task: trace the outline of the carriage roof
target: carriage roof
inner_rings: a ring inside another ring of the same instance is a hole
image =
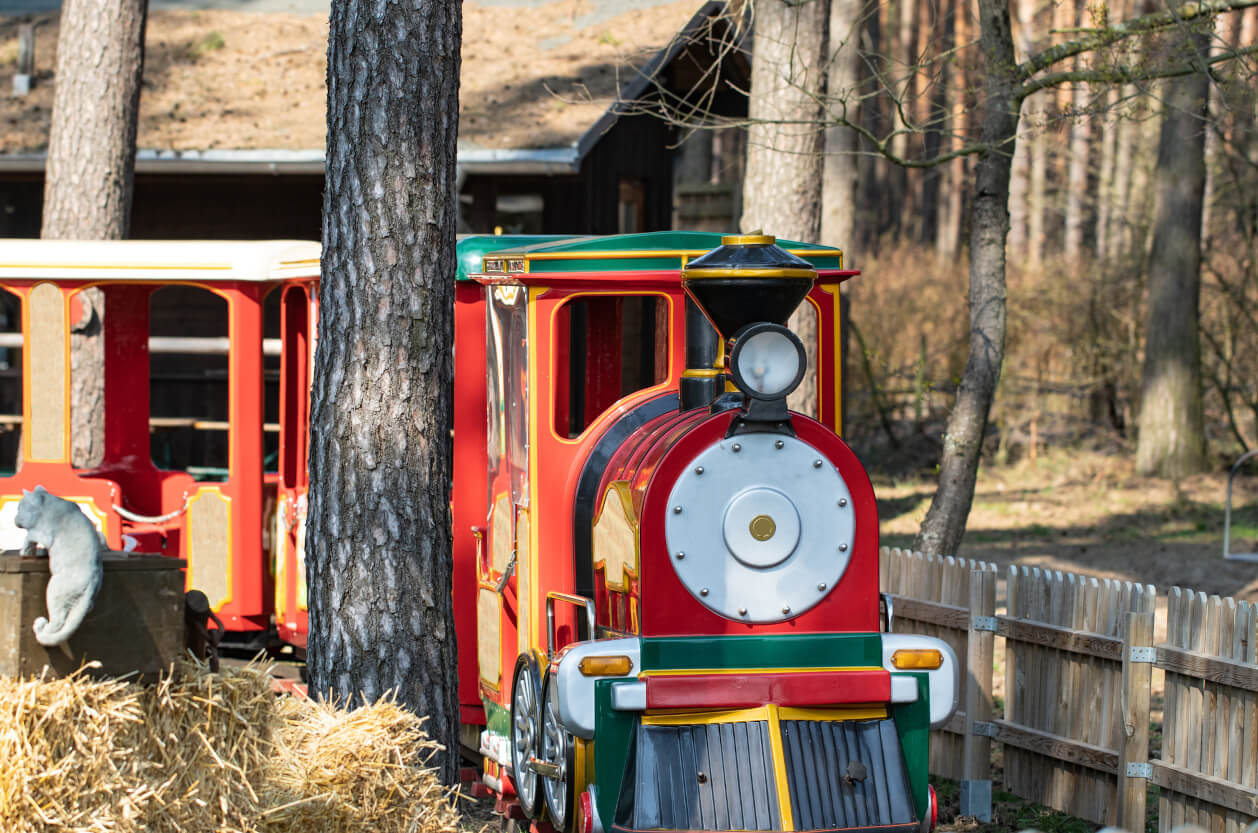
[[[319,273],[320,243],[305,241],[149,241],[139,240],[105,241],[10,239],[0,241],[0,279],[20,280],[125,281],[268,282],[284,279],[317,277]]]
[[[679,271],[686,261],[706,253],[722,245],[722,234],[711,232],[663,231],[632,234],[566,237],[546,236],[489,237],[471,238],[460,242],[460,277],[483,276],[492,280],[494,275],[544,272],[551,276],[557,273],[595,273]],[[778,245],[807,260],[819,270],[830,272],[842,270],[842,252],[839,248],[779,239]]]

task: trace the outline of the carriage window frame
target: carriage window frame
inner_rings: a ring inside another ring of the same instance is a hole
[[[516,283],[492,286],[486,294],[487,451],[490,491],[504,465],[507,470],[512,502],[517,506],[528,506],[529,439],[528,434],[528,406],[529,339],[528,328],[529,301],[527,288]]]
[[[550,336],[552,357],[551,378],[551,411],[548,426],[553,436],[564,442],[578,441],[609,411],[626,398],[642,391],[667,385],[673,376],[672,357],[675,310],[674,298],[667,291],[651,290],[636,292],[577,291],[562,300],[551,312]],[[638,352],[637,367],[641,375],[646,369],[648,359],[643,340],[631,343],[625,339],[627,308],[622,305],[617,323],[620,344],[609,347],[619,360],[619,393],[601,408],[584,408],[578,417],[571,383],[578,358],[588,356],[589,322],[577,347],[573,346],[574,305],[592,300],[625,301],[654,300],[653,313],[639,312],[636,323],[641,333],[647,321],[651,319],[650,383],[643,383],[642,376],[634,383],[628,359]],[[567,365],[559,358],[566,346]]]

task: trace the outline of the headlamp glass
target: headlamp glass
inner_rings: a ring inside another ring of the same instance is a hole
[[[736,385],[747,394],[760,399],[777,399],[787,396],[802,380],[805,358],[803,346],[797,337],[786,328],[775,324],[762,323],[750,325],[736,338],[731,358],[731,365]]]

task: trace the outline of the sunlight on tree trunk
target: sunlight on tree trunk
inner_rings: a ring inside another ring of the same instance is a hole
[[[1149,266],[1150,295],[1136,461],[1138,472],[1176,478],[1202,471],[1206,467],[1201,388],[1200,345],[1198,336],[1202,216],[1205,179],[1205,121],[1210,82],[1208,74],[1201,72],[1165,81],[1165,102],[1155,181],[1157,208]],[[1210,46],[1205,32],[1181,36],[1179,54],[1204,55]]]
[[[59,30],[55,89],[47,159],[41,237],[48,239],[122,239],[128,235],[133,189],[135,150],[147,0],[74,0],[64,4]],[[78,293],[84,314],[71,324],[71,457],[73,465],[84,469],[98,464],[104,451],[104,393],[103,294],[92,288]]]
[[[782,238],[812,242],[820,238],[823,158],[822,101],[826,80],[825,56],[830,9],[829,0],[757,0],[755,4],[755,51],[749,107],[750,120],[741,228],[746,232],[757,230]],[[790,324],[808,349],[810,368],[816,368],[816,318],[797,311]],[[790,407],[816,416],[817,379],[811,371],[789,399]]]

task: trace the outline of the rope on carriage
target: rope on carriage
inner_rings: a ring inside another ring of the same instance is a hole
[[[190,502],[185,498],[183,506],[178,509],[160,516],[146,516],[131,512],[116,504],[112,504],[112,509],[122,517],[133,522],[137,523],[160,524],[173,519],[186,512]]]

